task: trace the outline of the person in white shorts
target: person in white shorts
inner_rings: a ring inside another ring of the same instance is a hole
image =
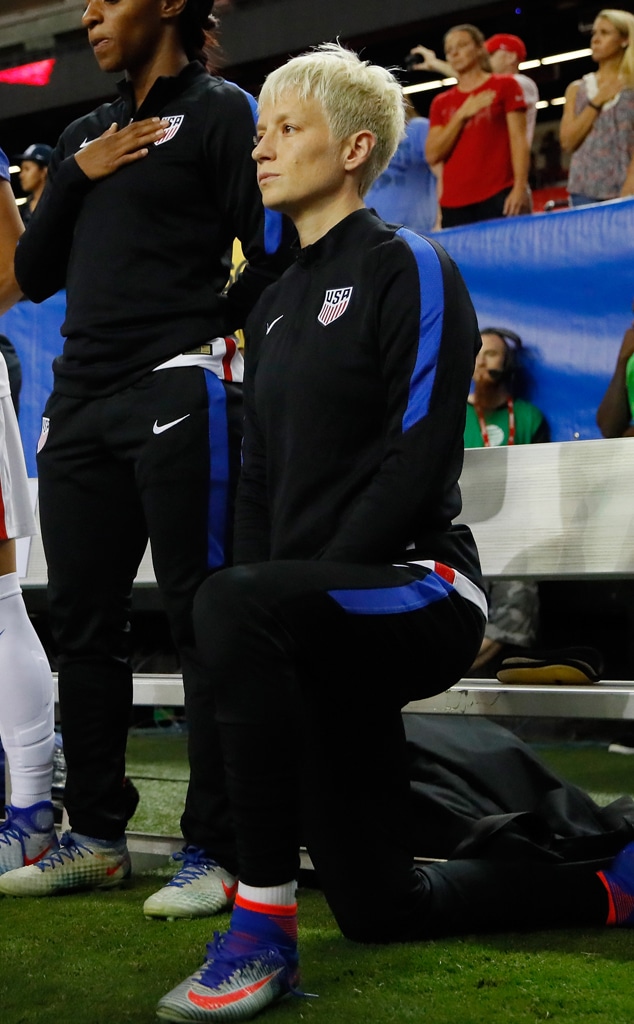
[[[10,389],[8,370],[4,358],[0,353],[0,736],[10,771],[11,803],[7,805],[5,820],[0,823],[0,875],[15,868],[35,863],[58,847],[51,796],[54,746],[54,686],[48,659],[26,610],[17,573],[16,539],[36,534],[37,529],[32,509],[24,454]],[[6,155],[0,148],[0,221],[3,227],[0,245],[0,314],[9,308],[21,295],[13,274],[13,250],[23,228],[12,192]]]

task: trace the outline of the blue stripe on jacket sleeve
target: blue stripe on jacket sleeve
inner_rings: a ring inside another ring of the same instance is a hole
[[[435,378],[436,366],[442,335],[444,312],[444,292],[442,272],[438,255],[429,241],[406,228],[400,228],[397,233],[409,246],[414,256],[418,268],[420,313],[418,352],[411,380],[408,403],[403,420],[403,430],[407,430],[424,418],[428,411]]]

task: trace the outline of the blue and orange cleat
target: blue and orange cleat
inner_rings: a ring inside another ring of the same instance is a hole
[[[223,935],[216,933],[213,941],[207,945],[207,959],[200,969],[182,982],[160,1000],[156,1011],[158,1019],[165,1022],[233,1022],[249,1020],[268,1006],[291,994],[297,994],[298,974],[298,956],[295,948],[283,950],[275,946],[247,947],[231,930]]]
[[[609,903],[609,910],[606,924],[621,927],[634,927],[634,841],[625,846],[615,858],[609,869],[599,872],[598,875],[607,890]]]

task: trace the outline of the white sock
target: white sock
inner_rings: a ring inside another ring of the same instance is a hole
[[[237,893],[244,899],[254,903],[261,903],[279,906],[290,906],[296,902],[296,897],[297,881],[292,881],[282,885],[267,887],[253,887],[239,881]]]
[[[54,743],[54,685],[48,659],[26,610],[17,573],[11,573],[0,576],[0,735],[9,767],[11,784],[11,805],[24,808],[40,801],[51,799]]]

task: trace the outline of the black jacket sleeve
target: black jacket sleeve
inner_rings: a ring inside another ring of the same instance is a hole
[[[73,155],[64,158],[63,136],[52,155],[46,186],[41,198],[19,242],[15,257],[15,275],[26,297],[36,303],[41,302],[65,286],[66,274],[73,238],[75,222],[86,193],[92,187],[90,181],[79,167]]]

